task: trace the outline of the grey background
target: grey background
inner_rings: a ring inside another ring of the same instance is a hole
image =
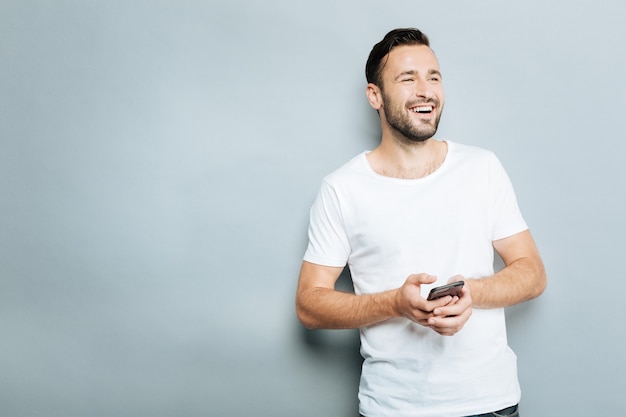
[[[360,151],[377,146],[378,122],[365,97],[364,63],[371,46],[393,27],[416,26],[426,31],[441,62],[447,99],[439,137],[490,148],[499,155],[514,182],[520,204],[546,262],[550,286],[540,299],[508,310],[510,342],[518,355],[525,417],[623,414],[622,390],[625,385],[624,264],[626,149],[622,124],[626,107],[624,6],[621,0],[593,2],[409,1],[140,1],[0,0],[0,414],[8,416],[355,416],[359,365],[355,332],[304,331],[295,319],[293,300],[300,260],[305,248],[308,210],[323,176]]]

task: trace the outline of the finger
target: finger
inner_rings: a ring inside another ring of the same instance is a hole
[[[429,326],[438,331],[444,329],[453,329],[455,332],[461,329],[465,324],[471,315],[473,310],[470,308],[464,310],[457,315],[450,315],[434,316],[429,318],[428,322]]]
[[[416,323],[426,327],[430,327],[429,323],[429,319],[427,318],[423,318],[425,319],[419,319],[415,320]]]
[[[468,304],[460,300],[458,302],[449,304],[445,306],[440,307],[433,310],[433,317],[445,317],[466,316],[469,318],[472,312],[472,308],[471,304]]]
[[[426,311],[419,309],[413,309],[411,312],[411,316],[409,317],[412,321],[417,322],[421,324],[427,325],[428,320],[432,317],[434,317],[433,313],[428,311]]]
[[[460,281],[464,281],[464,276],[458,274],[453,276],[448,280],[448,284]]]
[[[433,315],[439,317],[457,316],[461,314],[469,307],[459,303],[459,298],[453,298],[450,302],[443,306],[435,308],[433,311]]]
[[[435,276],[424,273],[421,273],[419,274],[413,274],[408,276],[406,281],[414,285],[431,284],[437,281],[437,277]]]
[[[439,308],[443,307],[448,306],[457,302],[459,298],[455,296],[449,296],[449,295],[437,299],[425,302],[424,305],[426,310],[431,312]]]
[[[449,336],[455,334],[462,329],[465,322],[460,316],[454,316],[456,317],[438,318],[432,318],[428,320],[429,327],[438,333],[442,335]]]

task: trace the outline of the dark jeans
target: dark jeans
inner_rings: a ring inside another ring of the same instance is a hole
[[[470,417],[519,417],[519,412],[518,405],[515,405],[501,410],[483,414],[472,416],[467,416]]]
[[[470,417],[519,417],[519,412],[518,405],[514,405],[516,406],[509,407],[501,410],[483,414],[471,416],[467,416]],[[360,415],[360,417],[365,417],[362,415]]]

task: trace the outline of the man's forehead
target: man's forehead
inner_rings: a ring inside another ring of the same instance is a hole
[[[383,67],[381,73],[382,78],[391,79],[396,79],[400,77],[404,74],[421,75],[425,76],[430,75],[437,75],[441,76],[439,65],[435,55],[429,47],[422,45],[410,45],[408,46],[402,46],[394,48],[385,58],[383,62]]]
[[[428,46],[422,45],[404,45],[395,47],[386,57],[387,65],[400,66],[411,66],[416,68],[434,70],[439,71],[439,64],[435,54]]]

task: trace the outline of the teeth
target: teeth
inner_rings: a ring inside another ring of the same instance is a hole
[[[420,106],[413,109],[414,112],[431,112],[432,110],[432,106]]]

